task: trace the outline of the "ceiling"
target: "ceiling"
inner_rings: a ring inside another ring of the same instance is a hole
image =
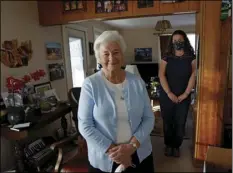
[[[140,18],[122,19],[112,20],[108,20],[102,21],[105,23],[111,26],[121,29],[133,29],[138,28],[136,29],[145,28],[154,28],[158,20],[162,20],[163,18],[163,16],[155,16],[153,17],[144,17]],[[173,28],[177,27],[186,26],[195,25],[195,14],[184,14],[180,15],[176,15],[164,16],[165,21],[166,20],[169,20],[171,23]]]

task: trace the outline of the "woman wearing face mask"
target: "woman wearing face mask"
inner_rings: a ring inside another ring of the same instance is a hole
[[[190,95],[191,91],[195,85],[196,67],[196,63],[194,51],[187,36],[185,32],[181,30],[178,30],[173,33],[167,49],[166,56],[163,57],[160,64],[159,75],[160,80],[162,87],[160,98],[161,113],[163,118],[164,130],[164,137],[165,149],[164,154],[167,156],[172,156],[179,157],[180,153],[179,149],[182,143],[185,130],[185,125],[188,112],[191,100]]]

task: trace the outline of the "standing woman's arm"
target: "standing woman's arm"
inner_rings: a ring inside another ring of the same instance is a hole
[[[165,74],[167,63],[164,59],[162,59],[159,67],[159,76],[160,82],[165,92],[168,94],[171,92],[166,78]]]
[[[196,77],[196,62],[195,58],[192,62],[192,73],[189,80],[187,88],[186,88],[185,92],[188,96],[190,94],[195,85]]]

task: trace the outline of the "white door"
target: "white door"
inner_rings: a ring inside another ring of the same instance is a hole
[[[64,48],[65,52],[67,79],[67,86],[68,92],[71,88],[76,87],[81,87],[85,77],[86,77],[87,67],[86,44],[86,35],[85,31],[80,30],[67,27],[63,27],[64,31],[63,30],[64,38]]]

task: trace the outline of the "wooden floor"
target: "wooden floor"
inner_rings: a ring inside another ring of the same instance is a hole
[[[154,161],[155,172],[202,172],[202,169],[200,168],[195,168],[192,163],[192,156],[190,146],[191,148],[191,140],[184,140],[181,150],[181,157],[179,158],[168,157],[164,156],[163,152],[164,150],[163,137],[152,136],[151,138],[152,140],[153,151]]]

